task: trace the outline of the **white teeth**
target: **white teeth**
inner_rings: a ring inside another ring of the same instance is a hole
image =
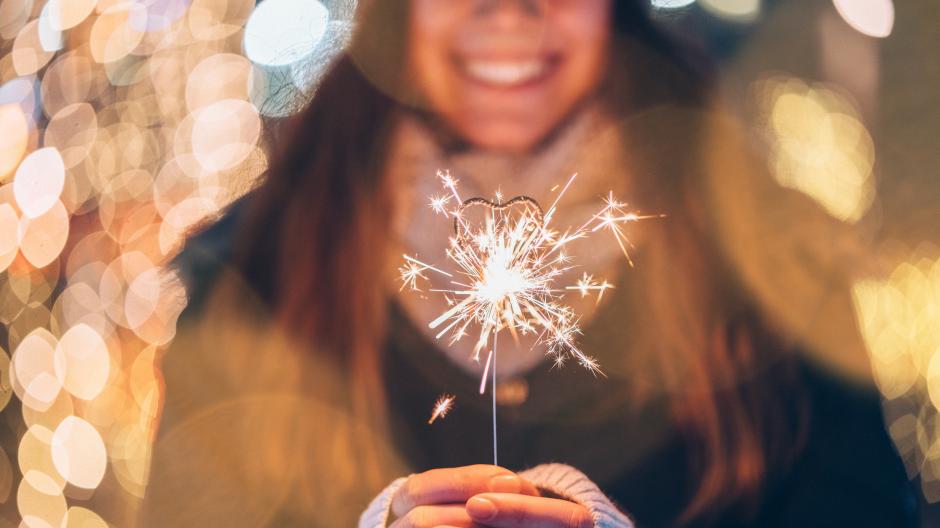
[[[537,60],[506,62],[478,61],[478,60],[465,62],[465,70],[470,76],[487,83],[508,86],[525,83],[534,79],[543,73],[548,68],[548,62],[544,60]]]

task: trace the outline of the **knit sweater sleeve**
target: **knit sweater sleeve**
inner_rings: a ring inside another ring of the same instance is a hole
[[[591,513],[595,528],[634,528],[633,522],[624,514],[620,512],[599,488],[584,474],[571,466],[560,464],[544,464],[519,473],[522,477],[531,482],[539,489],[583,506]],[[392,498],[408,477],[402,477],[394,481],[377,496],[372,501],[360,517],[358,528],[385,528],[389,518]]]
[[[602,492],[596,484],[580,471],[568,465],[554,463],[540,465],[520,473],[522,477],[531,482],[540,490],[549,492],[557,496],[583,506],[591,513],[595,528],[634,528],[634,524],[624,513],[620,512],[607,496]]]

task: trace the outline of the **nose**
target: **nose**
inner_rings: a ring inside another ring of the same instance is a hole
[[[543,0],[477,0],[474,7],[474,17],[484,18],[496,26],[507,29],[517,28],[541,17],[544,11]]]

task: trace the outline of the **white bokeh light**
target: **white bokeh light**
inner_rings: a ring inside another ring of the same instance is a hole
[[[269,66],[282,66],[294,63],[314,51],[326,32],[329,19],[329,11],[318,0],[268,0],[258,5],[246,24],[244,42],[245,53],[249,59],[256,63]]]
[[[651,0],[652,7],[659,9],[675,9],[685,7],[695,3],[695,0]]]
[[[889,36],[893,28],[895,15],[893,0],[833,0],[834,6],[841,17],[854,29],[865,35],[878,38],[883,38]]]
[[[52,459],[56,469],[67,481],[75,486],[86,489],[95,489],[103,478],[107,463],[106,449],[102,437],[92,425],[83,419],[75,416],[69,416],[60,422],[53,435],[51,445]]]
[[[24,159],[17,170],[13,183],[14,196],[19,207],[28,218],[36,218],[48,211],[57,203],[63,190],[65,179],[65,167],[62,158],[57,149],[53,148],[43,148],[33,152]]]

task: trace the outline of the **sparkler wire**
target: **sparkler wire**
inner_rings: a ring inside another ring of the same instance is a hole
[[[493,451],[494,466],[498,466],[497,424],[496,413],[496,380],[497,342],[498,332],[493,334],[492,363],[492,383],[491,387],[492,411]]]

